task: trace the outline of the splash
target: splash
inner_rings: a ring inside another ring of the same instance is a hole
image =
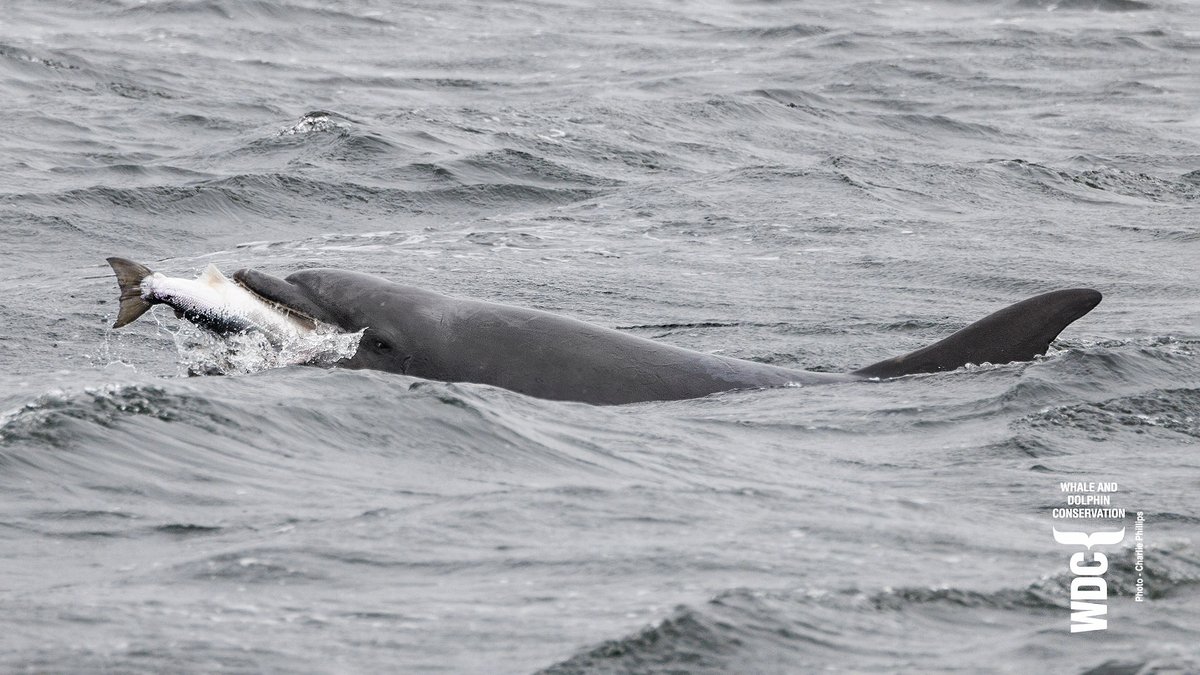
[[[188,375],[233,375],[254,373],[274,368],[297,365],[331,366],[344,359],[352,357],[357,350],[363,332],[345,333],[328,324],[319,324],[315,331],[288,337],[283,342],[273,342],[262,333],[251,331],[222,336],[217,336],[185,322],[174,332],[161,325],[172,337],[181,361],[181,370]]]
[[[292,126],[281,129],[277,135],[286,136],[322,132],[340,132],[346,130],[347,126],[333,119],[333,114],[323,111],[313,111],[302,116],[298,122]]]

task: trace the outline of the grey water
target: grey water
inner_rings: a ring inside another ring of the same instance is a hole
[[[376,0],[51,0],[0,3],[0,297],[0,670],[7,672],[245,672],[640,673],[959,672],[1200,673],[1200,224],[1200,4],[1177,0],[1033,0],[893,2],[551,1],[390,3]],[[423,381],[399,375],[300,366],[188,378],[193,339],[168,310],[114,332],[117,286],[103,259],[124,255],[174,276],[252,267],[281,276],[304,267],[341,266],[453,294],[544,309],[689,348],[806,369],[842,372],[921,347],[1003,306],[1054,288],[1097,287],[1106,298],[1036,361],[877,382],[732,392],[696,400],[604,407],[539,400],[484,386]],[[1107,554],[1107,630],[1071,633],[1071,547],[1056,542],[1052,530],[1117,530],[1128,532]],[[1116,483],[1114,520],[1057,520],[1065,481]]]

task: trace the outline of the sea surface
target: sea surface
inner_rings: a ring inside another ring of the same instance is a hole
[[[955,0],[863,2],[579,1],[49,0],[0,3],[0,509],[0,671],[48,673],[213,672],[246,673],[1199,673],[1200,663],[1200,3],[1181,0]],[[606,407],[540,400],[490,387],[317,367],[236,367],[223,375],[187,376],[215,348],[167,310],[112,331],[118,290],[104,257],[127,256],[174,277],[251,267],[278,275],[317,265],[355,269],[445,293],[539,308],[692,349],[811,370],[846,371],[924,346],[997,309],[1046,290],[1093,286],[1106,297],[1036,361],[875,382],[720,393],[703,399]],[[1071,634],[1071,554],[1085,549],[1056,542],[1052,529],[1088,532],[1124,528],[1124,541],[1106,547],[1107,630]],[[1059,520],[1064,481],[1116,483],[1114,520]]]

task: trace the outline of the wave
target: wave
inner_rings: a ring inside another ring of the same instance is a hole
[[[728,39],[741,39],[788,40],[823,35],[831,31],[828,27],[816,24],[795,23],[787,25],[751,27],[739,28],[724,28],[714,31],[716,36]]]
[[[233,21],[251,22],[268,19],[290,24],[304,25],[310,21],[327,22],[342,25],[364,24],[374,28],[393,26],[378,13],[345,11],[334,8],[280,0],[249,0],[233,3],[216,0],[167,0],[150,4],[137,3],[124,7],[117,6],[108,12],[115,18],[135,20],[146,17],[194,20],[208,17],[222,22]]]
[[[1195,415],[1200,406],[1200,389],[1190,388],[1156,389],[1145,394],[1118,397],[1095,403],[1077,404],[1055,407],[1027,417],[1020,423],[1033,429],[1048,427],[1060,432],[1070,430],[1085,434],[1090,438],[1110,440],[1126,434],[1152,434],[1169,437],[1175,436],[1182,443],[1195,443],[1200,437],[1200,416]]]
[[[1108,166],[1102,166],[1080,170],[1074,169],[1055,169],[1033,162],[1014,159],[992,161],[991,165],[1016,180],[1023,190],[1035,190],[1045,196],[1051,196],[1076,202],[1093,203],[1113,202],[1126,204],[1143,203],[1189,203],[1200,199],[1200,186],[1184,177],[1165,178]]]
[[[1143,11],[1153,9],[1156,5],[1140,0],[1018,0],[1017,6],[1024,8],[1034,8],[1049,11],[1093,11],[1120,12]]]
[[[286,209],[295,210],[303,204],[311,215],[314,211],[367,210],[394,216],[399,213],[418,214],[464,208],[486,211],[536,204],[564,204],[588,199],[600,194],[597,189],[574,187],[559,188],[517,183],[474,184],[430,189],[401,189],[343,181],[327,181],[284,173],[240,175],[207,180],[187,186],[163,185],[139,187],[115,187],[99,186],[52,193],[12,195],[11,202],[28,205],[89,210],[99,208],[162,216],[202,217],[211,221],[215,213],[234,220],[234,226],[249,218],[270,218]]]
[[[869,158],[835,155],[820,163],[810,174],[810,180],[825,176],[885,204],[940,219],[963,210],[1002,210],[1021,200],[1061,202],[1076,205],[1117,205],[1127,207],[1162,205],[1190,206],[1200,199],[1200,182],[1189,175],[1156,175],[1143,171],[1113,166],[1114,160],[1075,156],[1067,166],[1057,168],[1020,159],[991,160],[969,164],[932,164],[892,158]],[[975,124],[928,116],[889,115],[879,123],[919,135],[925,133],[921,128],[938,129],[937,134],[952,133],[968,136],[985,136],[995,131]],[[1116,226],[1135,232],[1144,232],[1152,239],[1191,241],[1200,235],[1200,229],[1178,223],[1166,228],[1131,223]]]
[[[303,495],[306,474],[329,472],[328,489],[353,488],[376,467],[406,462],[406,475],[397,478],[402,485],[421,473],[442,490],[503,476],[558,475],[620,476],[649,475],[647,469],[618,455],[595,439],[634,444],[636,431],[598,428],[611,413],[605,411],[597,421],[590,406],[549,403],[491,387],[434,382],[383,373],[292,367],[233,377],[172,378],[57,389],[15,402],[0,417],[0,466],[6,467],[3,482],[32,496],[39,490],[107,490],[154,499],[174,494],[202,500],[214,493],[212,484],[253,484],[259,489]],[[409,420],[420,420],[421,433],[414,437]]]
[[[940,138],[951,136],[986,139],[1011,142],[1017,140],[1017,136],[985,123],[960,120],[947,115],[932,115],[912,113],[875,116],[874,121],[882,126],[909,133],[917,137]]]
[[[1142,604],[1144,611],[1161,617],[1159,641],[1141,642],[1147,628],[1134,629],[1139,635],[1108,639],[1099,650],[1096,643],[1076,640],[1072,647],[1068,630],[1072,576],[1065,571],[1018,588],[986,591],[958,588],[900,588],[863,592],[858,589],[781,591],[737,589],[724,592],[700,607],[680,607],[669,617],[628,637],[607,641],[538,672],[544,675],[595,673],[644,673],[805,672],[834,668],[855,671],[930,672],[991,669],[998,662],[1014,670],[1067,672],[1065,664],[1073,664],[1076,672],[1090,672],[1119,663],[1172,665],[1186,670],[1200,655],[1193,649],[1179,654],[1169,646],[1170,638],[1181,639],[1188,633],[1186,621],[1167,619],[1167,609]],[[1200,581],[1200,560],[1188,545],[1171,545],[1148,550],[1156,565],[1146,567],[1145,588],[1154,590],[1149,602],[1173,600],[1174,610],[1195,599]],[[1108,589],[1114,623],[1134,608],[1132,597],[1137,574],[1132,549],[1109,554]]]

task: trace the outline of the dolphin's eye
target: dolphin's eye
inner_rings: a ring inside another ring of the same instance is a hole
[[[389,351],[392,349],[391,345],[383,340],[376,338],[374,341],[374,346],[376,350],[383,351]]]

